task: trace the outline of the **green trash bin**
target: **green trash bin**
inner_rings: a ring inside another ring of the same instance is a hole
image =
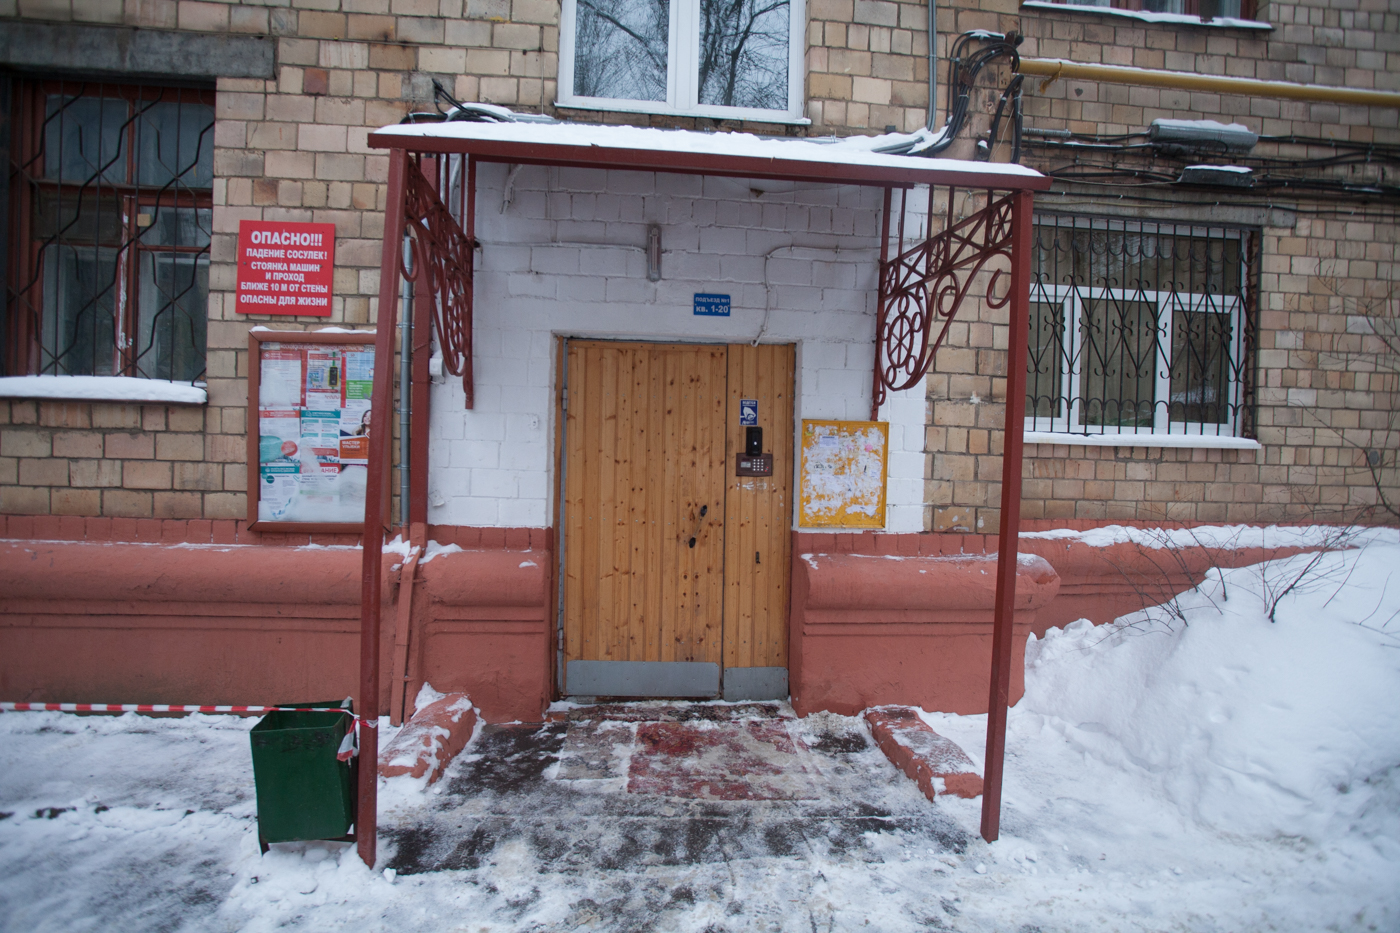
[[[354,822],[356,806],[355,759],[345,763],[336,756],[343,738],[354,723],[351,717],[338,712],[308,712],[276,710],[263,717],[250,733],[257,805],[259,841],[264,853],[268,843],[307,840],[355,840],[349,832]],[[307,703],[281,703],[282,707],[351,708],[350,700]]]

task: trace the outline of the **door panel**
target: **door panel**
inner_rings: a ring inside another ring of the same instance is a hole
[[[790,572],[793,411],[792,397],[795,349],[792,345],[737,345],[728,348],[728,447],[726,461],[725,555],[724,664],[726,668],[787,667],[787,631]],[[764,451],[775,453],[772,477],[735,477],[735,457],[745,449],[745,427],[739,423],[740,399],[758,401],[758,425],[764,429]]]
[[[785,682],[791,515],[794,347],[637,344],[601,341],[567,342],[567,390],[564,421],[563,624],[566,693],[616,695],[714,695],[720,691],[720,666],[735,668],[737,690],[773,694],[770,683]],[[757,399],[765,449],[776,457],[772,477],[735,477],[735,456],[744,450],[745,432],[739,416],[739,399]]]
[[[720,662],[722,626],[726,347],[570,341],[568,348],[568,407],[566,423],[564,635],[566,660]]]

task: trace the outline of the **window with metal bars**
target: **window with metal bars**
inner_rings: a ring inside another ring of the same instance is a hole
[[[11,111],[13,131],[9,177],[9,263],[6,302],[9,374],[114,375],[184,381],[199,380],[205,371],[210,233],[212,217],[213,91],[65,81],[16,81]]]
[[[1246,419],[1252,399],[1250,368],[1255,310],[1252,304],[1257,233],[1245,228],[1121,220],[1067,215],[1039,215],[1035,221],[1025,430],[1086,434],[1177,434],[1245,436],[1251,428]]]

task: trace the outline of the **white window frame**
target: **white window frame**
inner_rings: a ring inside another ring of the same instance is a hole
[[[670,0],[670,18],[666,102],[577,96],[574,92],[576,0],[562,0],[559,46],[559,73],[556,106],[565,108],[682,116],[699,116],[719,119],[806,125],[812,122],[803,115],[804,64],[806,31],[805,0],[789,0],[791,20],[789,29],[788,104],[787,110],[702,105],[698,103],[700,0]]]
[[[1228,295],[1064,286],[1036,286],[1032,286],[1031,303],[1060,304],[1065,324],[1066,354],[1070,364],[1060,375],[1060,390],[1066,402],[1064,414],[1053,417],[1026,415],[1025,432],[1050,432],[1067,435],[1153,436],[1180,435],[1195,437],[1239,437],[1243,386],[1237,375],[1242,368],[1244,316],[1240,298]],[[1082,365],[1085,340],[1082,330],[1082,313],[1084,300],[1139,301],[1155,305],[1158,334],[1154,403],[1154,422],[1152,427],[1083,424]],[[1161,405],[1162,399],[1170,403],[1171,360],[1167,354],[1174,345],[1174,313],[1175,309],[1198,313],[1204,311],[1232,316],[1226,406],[1233,415],[1233,423],[1170,421],[1170,405]]]

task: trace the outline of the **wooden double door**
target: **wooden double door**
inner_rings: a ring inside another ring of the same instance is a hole
[[[570,340],[565,346],[561,620],[566,695],[643,696],[723,696],[733,699],[786,697],[787,633],[790,571],[794,348],[790,345],[693,345]],[[763,429],[763,451],[773,455],[771,476],[736,475],[750,426]]]

